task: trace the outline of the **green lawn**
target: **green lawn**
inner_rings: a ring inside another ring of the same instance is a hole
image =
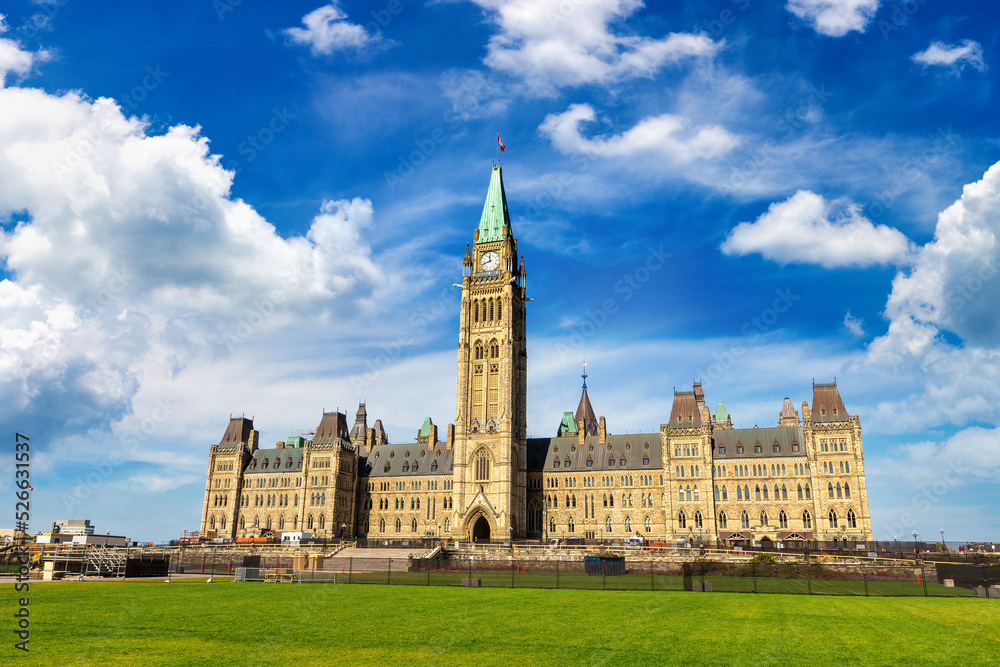
[[[31,656],[31,665],[152,664],[220,665],[355,664],[515,665],[810,664],[906,665],[945,664],[993,664],[1000,653],[1000,601],[974,599],[856,597],[629,591],[602,591],[364,585],[231,583],[224,577],[211,584],[196,581],[32,583],[31,588]],[[13,664],[12,632],[0,650],[0,664]]]

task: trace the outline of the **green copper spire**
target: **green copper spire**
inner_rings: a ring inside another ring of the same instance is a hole
[[[478,243],[482,243],[503,240],[503,227],[510,228],[510,221],[505,194],[502,178],[502,169],[499,163],[493,165],[491,178],[478,230]]]

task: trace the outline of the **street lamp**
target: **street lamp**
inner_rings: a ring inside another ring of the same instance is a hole
[[[899,551],[898,538],[898,537],[894,535],[894,540],[897,552]]]
[[[939,531],[941,535],[941,539],[942,551],[943,553],[946,549],[945,547],[944,534],[944,530],[943,528],[939,530]]]
[[[343,540],[346,532],[346,523],[342,523],[341,535],[341,539]]]
[[[913,531],[912,534],[914,542],[914,549],[916,555],[918,553],[917,542],[917,538],[918,534],[917,531]]]
[[[442,524],[439,523],[437,527],[438,527],[438,538],[440,541],[441,537],[441,534]]]

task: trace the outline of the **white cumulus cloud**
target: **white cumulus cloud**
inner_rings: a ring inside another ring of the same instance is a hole
[[[625,33],[614,25],[630,17],[643,7],[641,0],[592,0],[588,2],[567,2],[563,0],[471,0],[486,11],[488,18],[500,31],[490,39],[485,60],[487,66],[519,78],[536,94],[551,95],[561,87],[591,84],[605,85],[624,79],[654,76],[664,65],[694,58],[711,57],[721,46],[703,34],[671,33],[661,39]]]
[[[340,6],[339,2],[334,1],[305,15],[302,20],[304,28],[294,27],[282,31],[293,43],[309,46],[313,55],[328,56],[340,51],[364,51],[387,46],[389,40],[384,40],[381,35],[369,33],[364,26],[348,22],[347,15]]]
[[[686,117],[668,114],[645,118],[632,127],[618,134],[588,138],[581,133],[581,125],[594,122],[597,116],[592,106],[585,104],[573,104],[565,112],[548,115],[539,127],[540,132],[549,137],[555,147],[566,154],[578,153],[610,158],[628,158],[638,156],[655,156],[673,164],[682,164],[698,160],[717,158],[729,152],[740,143],[740,138],[719,125],[696,126]]]
[[[938,41],[932,42],[928,48],[915,54],[910,58],[915,62],[925,67],[934,66],[941,66],[961,71],[967,64],[980,72],[987,69],[984,59],[981,43],[967,39],[958,44],[950,45]]]
[[[794,15],[807,23],[818,33],[833,37],[841,37],[852,31],[865,32],[879,6],[881,0],[788,0],[786,8]]]
[[[861,214],[858,205],[842,201],[827,201],[823,196],[801,189],[786,201],[773,203],[756,221],[739,223],[730,233],[721,246],[723,253],[732,255],[760,254],[766,258],[781,263],[813,263],[827,268],[907,263],[911,252],[911,244],[902,232],[884,225],[875,225]]]

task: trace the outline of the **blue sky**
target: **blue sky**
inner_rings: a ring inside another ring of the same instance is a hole
[[[354,410],[361,399],[397,442],[412,439],[426,415],[442,426],[453,420],[458,291],[452,287],[481,210],[500,131],[508,205],[529,273],[529,434],[549,435],[578,400],[580,363],[586,355],[593,406],[615,432],[655,430],[668,417],[673,393],[701,378],[710,404],[723,399],[737,426],[773,425],[784,397],[811,401],[811,383],[837,379],[847,408],[862,420],[873,527],[878,538],[945,531],[948,539],[998,539],[1000,382],[1000,179],[996,85],[997,11],[984,3],[856,0],[670,2],[545,0],[265,2],[226,0],[106,6],[74,0],[5,3],[0,53],[0,425],[32,436],[33,531],[74,516],[137,539],[162,540],[198,526],[208,446],[221,437],[230,414],[251,414],[266,446],[317,425],[323,409]],[[8,459],[0,488],[12,492],[13,464]]]

